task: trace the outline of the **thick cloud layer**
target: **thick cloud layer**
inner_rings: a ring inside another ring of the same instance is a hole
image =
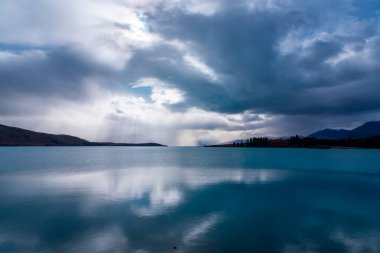
[[[229,6],[210,17],[197,14],[187,14],[180,12],[160,16],[153,27],[170,39],[188,42],[190,48],[220,75],[220,82],[194,80],[189,86],[189,77],[181,73],[176,81],[187,94],[194,103],[212,110],[224,112],[240,112],[244,110],[251,110],[269,113],[298,114],[328,114],[353,113],[379,109],[379,87],[376,82],[379,78],[377,20],[372,17],[367,20],[360,20],[347,14],[330,13],[329,4],[319,4],[317,12],[295,4],[294,8],[255,9],[247,11],[244,5]],[[157,70],[157,66],[153,65],[147,71],[149,75]],[[219,99],[207,99],[202,95],[205,90],[209,96]],[[162,77],[163,70],[153,74]],[[174,68],[169,71],[179,73]]]
[[[373,0],[307,1],[296,0],[266,1],[262,0],[216,1],[175,0],[165,1],[109,1],[87,0],[58,2],[1,0],[0,5],[0,122],[46,131],[63,132],[99,140],[128,141],[130,136],[145,135],[144,139],[182,145],[193,145],[257,135],[273,135],[304,134],[322,127],[350,127],[366,120],[376,120],[380,113],[380,45],[379,16],[380,4]],[[82,131],[92,126],[92,131]]]

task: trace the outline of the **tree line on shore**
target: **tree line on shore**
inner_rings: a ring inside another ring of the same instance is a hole
[[[380,135],[365,138],[353,139],[328,140],[324,139],[319,139],[311,137],[301,137],[297,135],[286,138],[278,138],[258,137],[250,138],[243,141],[235,142],[233,144],[219,145],[214,145],[217,146],[248,147],[275,147],[314,148],[320,148],[343,147],[352,148],[356,147],[361,148],[380,148]]]

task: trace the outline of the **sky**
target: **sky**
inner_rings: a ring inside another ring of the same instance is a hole
[[[380,1],[374,0],[265,0],[72,0],[58,1],[38,0],[0,0],[0,123],[44,132],[69,134],[94,141],[139,142],[153,141],[169,145],[187,146],[208,144],[256,136],[273,136],[306,135],[322,128],[353,128],[368,120],[380,120]]]

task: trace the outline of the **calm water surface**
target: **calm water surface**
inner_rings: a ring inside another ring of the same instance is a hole
[[[333,150],[287,149],[168,148],[132,147],[78,147],[20,148],[0,148],[0,253],[24,252],[103,253],[134,252],[138,253],[159,252],[229,252],[233,253],[244,252],[322,252],[375,253],[380,252],[380,150]]]

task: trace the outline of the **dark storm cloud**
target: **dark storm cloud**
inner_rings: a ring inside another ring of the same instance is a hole
[[[131,62],[129,71],[133,73],[137,68],[139,75],[151,76],[173,83],[186,92],[187,106],[198,106],[212,111],[237,113],[247,110],[266,113],[283,114],[351,114],[380,109],[379,74],[378,54],[380,46],[376,43],[377,23],[372,20],[366,21],[356,20],[357,8],[350,12],[346,1],[339,4],[296,3],[276,12],[271,9],[249,10],[241,4],[225,3],[224,9],[211,16],[184,12],[179,10],[168,13],[159,13],[151,17],[152,30],[162,35],[167,39],[185,41],[193,54],[200,55],[204,62],[222,76],[220,83],[216,83],[193,73],[179,64],[180,55],[175,55],[175,49],[167,52],[161,48],[151,51],[137,52]],[[289,34],[297,32],[302,36],[298,41],[290,41],[297,50],[281,53],[279,47]],[[355,55],[334,63],[333,61],[344,54],[348,46]],[[156,61],[157,54],[179,62]],[[345,23],[334,24],[333,13],[339,21],[347,19]],[[332,27],[343,30],[348,34],[337,33]],[[341,15],[338,8],[343,7],[347,13]],[[313,10],[310,6],[317,6],[320,10]],[[313,33],[325,34],[320,38]],[[338,28],[343,25],[354,26]]]
[[[111,75],[114,71],[92,60],[89,56],[69,47],[60,47],[48,50],[23,50],[11,53],[8,60],[0,61],[0,116],[25,115],[31,115],[35,114],[43,115],[46,110],[55,107],[59,108],[60,104],[64,101],[74,101],[84,103],[91,99],[91,86],[94,86],[95,81],[100,87],[107,80],[112,80]]]
[[[167,46],[158,46],[148,51],[142,50],[144,51],[136,50],[134,57],[129,61],[129,66],[126,72],[126,78],[129,82],[133,82],[143,77],[154,77],[158,79],[174,85],[182,90],[184,90],[186,99],[185,103],[174,104],[170,107],[174,110],[178,110],[185,109],[194,105],[203,107],[210,110],[217,110],[219,102],[221,97],[228,97],[229,95],[224,88],[214,84],[209,81],[184,65],[181,59],[182,55],[177,50]]]
[[[22,51],[9,56],[9,60],[0,62],[0,84],[2,91],[0,96],[20,95],[24,94],[33,95],[45,96],[66,97],[76,99],[83,98],[82,84],[83,78],[90,76],[103,76],[106,72],[101,67],[96,65],[83,55],[69,48],[62,47],[49,51]]]
[[[269,15],[263,13],[251,14],[237,9],[233,11],[224,12],[211,17],[200,15],[187,15],[183,13],[175,13],[169,16],[157,17],[156,29],[167,38],[174,40],[189,41],[195,54],[202,56],[203,60],[217,72],[223,75],[223,81],[219,84],[206,79],[199,75],[195,75],[192,71],[184,67],[178,67],[178,64],[165,64],[165,62],[154,61],[156,52],[144,52],[135,56],[131,63],[131,72],[135,72],[136,66],[144,66],[144,71],[141,75],[153,76],[174,83],[186,92],[187,104],[200,106],[206,109],[225,112],[240,112],[254,107],[253,100],[266,99],[273,91],[266,89],[267,83],[274,83],[273,66],[276,59],[276,53],[272,48],[277,38],[286,33],[292,26],[302,22],[298,13],[277,14]],[[180,59],[180,55],[174,59]]]
[[[248,8],[245,1],[219,1],[219,9],[213,16],[190,12],[180,8],[168,9],[158,7],[156,11],[147,15],[146,19],[152,32],[159,34],[167,41],[180,41],[186,45],[187,52],[198,56],[218,74],[219,80],[207,79],[183,63],[184,52],[166,43],[159,43],[147,48],[134,48],[132,58],[122,73],[107,77],[109,90],[115,88],[114,84],[128,84],[145,77],[153,77],[171,84],[185,92],[185,102],[170,106],[172,110],[182,110],[194,106],[213,111],[229,113],[239,113],[247,110],[272,114],[348,114],[380,109],[379,74],[379,54],[380,48],[377,37],[377,23],[373,15],[362,16],[362,12],[368,8],[370,4],[342,1],[330,3],[294,1],[280,2],[275,6],[270,6],[264,1],[255,1],[256,7]],[[50,96],[62,96],[71,99],[78,99],[84,95],[82,84],[84,79],[92,76],[103,77],[107,75],[106,71],[89,58],[67,46],[54,48],[44,51],[45,57],[0,62],[0,84],[2,88],[2,97],[11,94],[34,94]],[[281,43],[294,33],[300,37],[288,43],[296,49],[281,53]],[[343,55],[348,46],[356,55],[334,63],[328,62]],[[352,25],[352,29],[338,27],[346,24]],[[334,26],[345,31],[336,34]],[[316,33],[327,35],[319,38]],[[338,23],[334,25],[334,13]],[[123,26],[119,29],[130,29]]]

